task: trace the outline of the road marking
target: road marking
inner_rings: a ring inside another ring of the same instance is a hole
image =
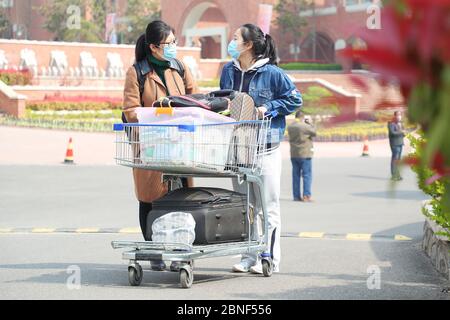
[[[141,229],[138,227],[114,228],[47,228],[38,227],[34,228],[0,228],[0,234],[75,234],[130,234],[128,235],[137,234],[141,234]],[[377,234],[357,233],[339,234],[320,232],[304,232],[296,233],[286,232],[281,234],[281,237],[286,238],[320,239],[332,240],[371,241],[377,240],[398,241],[408,242],[414,240],[407,236],[399,234],[395,235],[385,235]]]
[[[395,235],[394,240],[399,241],[411,241],[412,239],[412,238],[402,235]]]
[[[139,228],[124,228],[119,230],[119,233],[126,234],[137,234],[141,233],[141,229]]]
[[[53,228],[35,228],[30,232],[35,233],[52,233],[56,230]]]
[[[362,234],[352,233],[348,233],[346,237],[347,240],[370,240],[372,238],[372,234]]]
[[[321,232],[301,232],[300,234],[299,232],[299,237],[302,238],[323,238],[323,237],[325,233]]]
[[[98,228],[80,228],[75,230],[76,233],[98,233],[100,229]]]

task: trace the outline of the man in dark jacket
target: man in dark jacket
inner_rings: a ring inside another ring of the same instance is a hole
[[[296,121],[288,127],[288,132],[290,144],[292,168],[293,191],[294,201],[298,201],[311,202],[312,168],[313,146],[312,138],[316,136],[316,129],[311,123],[309,119],[305,117],[301,111],[296,112]],[[300,187],[300,179],[303,178],[303,197],[301,196]]]
[[[404,143],[405,132],[401,123],[402,119],[402,115],[401,111],[396,111],[394,114],[394,118],[392,122],[388,122],[389,140],[390,145],[392,153],[391,162],[391,175],[392,175],[391,179],[394,181],[398,181],[402,180],[398,167],[398,162],[401,160],[402,150]]]

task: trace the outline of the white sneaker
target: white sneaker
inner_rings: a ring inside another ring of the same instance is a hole
[[[239,263],[234,265],[233,264],[232,271],[234,272],[245,273],[250,271],[250,264],[246,261],[244,260]]]
[[[262,266],[261,262],[258,262],[258,263],[250,268],[250,272],[254,274],[263,274]]]

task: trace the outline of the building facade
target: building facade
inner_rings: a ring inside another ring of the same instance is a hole
[[[280,56],[283,60],[314,60],[324,62],[336,62],[336,56],[335,51],[350,45],[352,46],[361,44],[361,40],[353,37],[357,30],[366,27],[371,8],[377,0],[316,0],[310,1],[309,6],[300,11],[299,15],[305,18],[307,25],[302,29],[300,34],[287,34],[278,28],[275,22],[276,13],[273,9],[270,31],[278,44]],[[279,0],[248,0],[244,1],[236,0],[189,0],[185,1],[173,0],[161,0],[162,19],[172,25],[176,30],[182,45],[189,46],[202,46],[202,58],[225,58],[227,44],[235,30],[243,24],[249,23],[257,24],[261,5],[276,5]]]
[[[285,61],[294,60],[310,60],[324,62],[336,62],[336,51],[350,45],[361,45],[361,41],[353,36],[358,29],[365,27],[370,14],[370,8],[376,0],[311,0],[308,7],[304,7],[298,14],[306,19],[307,25],[297,34],[289,34],[278,28],[275,22],[276,14],[274,9],[271,18],[270,33],[275,39],[278,45],[281,59]],[[201,57],[207,59],[225,59],[227,55],[227,45],[234,31],[244,23],[251,23],[258,24],[261,5],[268,5],[275,6],[279,0],[161,0],[161,18],[175,28],[182,47],[201,47]],[[44,20],[36,9],[47,0],[0,0],[2,11],[10,21],[12,26],[8,38],[50,41],[55,37],[43,28]],[[116,12],[119,18],[125,14],[127,4],[127,0],[109,0],[108,6],[111,12]],[[89,19],[89,10],[85,10],[86,18]]]

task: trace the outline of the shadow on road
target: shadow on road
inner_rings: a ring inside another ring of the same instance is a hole
[[[422,201],[430,198],[420,191],[410,190],[387,190],[385,191],[370,192],[356,193],[351,193],[352,196],[368,198],[376,198],[402,200],[415,200]]]
[[[68,266],[78,266],[81,271],[81,286],[88,286],[111,287],[129,287],[127,269],[127,265],[91,264],[78,264],[74,263],[70,264],[56,263],[41,263],[37,264],[12,264],[0,265],[0,269],[23,270],[48,270],[48,273],[26,279],[6,281],[5,283],[34,283],[57,284],[65,284],[73,273],[67,273]],[[144,278],[141,287],[164,288],[179,288],[179,275],[175,272],[152,272],[148,264],[142,264],[144,271]],[[194,275],[196,284],[208,282],[221,281],[238,277],[243,275],[231,274],[229,269],[196,268]],[[223,274],[210,274],[219,272]]]
[[[355,178],[365,179],[374,180],[385,181],[389,181],[389,179],[388,178],[384,178],[377,176],[372,176],[356,175],[348,175],[348,177]]]

